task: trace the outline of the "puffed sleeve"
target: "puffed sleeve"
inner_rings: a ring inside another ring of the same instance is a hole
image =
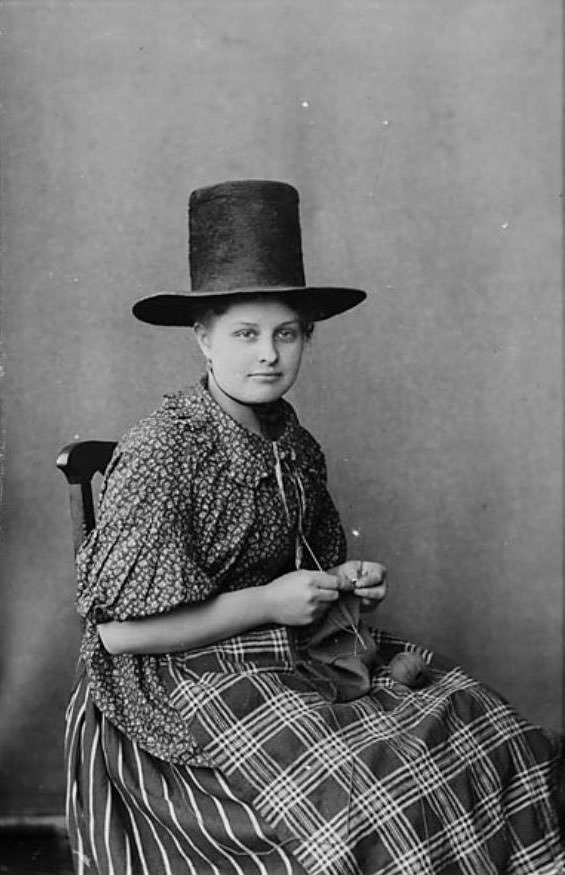
[[[183,604],[203,601],[216,591],[216,583],[204,573],[191,556],[190,493],[190,441],[186,435],[155,426],[139,430],[118,446],[106,474],[100,497],[97,524],[77,554],[78,594],[76,604],[79,614],[95,622],[138,618],[165,612]]]

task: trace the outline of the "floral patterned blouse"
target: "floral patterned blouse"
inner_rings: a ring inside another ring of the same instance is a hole
[[[175,659],[175,655],[110,655],[104,648],[97,633],[98,622],[139,618],[164,613],[180,606],[201,602],[225,591],[262,585],[295,568],[296,536],[299,513],[303,532],[322,569],[345,561],[345,538],[337,513],[327,490],[325,461],[318,443],[299,423],[292,407],[284,400],[277,404],[278,437],[273,442],[246,429],[225,412],[210,395],[204,381],[188,390],[166,396],[161,408],[132,428],[119,442],[106,473],[100,499],[97,526],[83,544],[77,557],[78,583],[77,610],[86,621],[81,651],[93,700],[112,723],[151,754],[171,762],[205,764],[184,720],[171,702],[162,675],[165,660]],[[302,501],[290,486],[297,474],[303,487]],[[313,560],[306,554],[301,566],[314,568]],[[279,487],[282,472],[286,507]],[[276,466],[277,455],[280,461],[278,483]]]

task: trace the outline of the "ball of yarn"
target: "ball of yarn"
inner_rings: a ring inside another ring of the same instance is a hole
[[[403,652],[395,655],[389,665],[390,674],[393,679],[399,683],[411,688],[416,688],[420,686],[425,682],[426,676],[426,665],[423,658],[419,653],[407,652]]]

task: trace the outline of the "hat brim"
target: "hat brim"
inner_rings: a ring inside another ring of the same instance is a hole
[[[221,299],[232,298],[238,300],[265,294],[284,295],[286,299],[296,304],[297,308],[314,321],[322,321],[344,312],[360,304],[367,297],[366,292],[356,289],[333,287],[300,287],[279,286],[266,289],[263,287],[234,289],[224,292],[199,291],[195,292],[163,292],[143,298],[136,302],[132,309],[133,314],[142,321],[153,325],[170,326],[193,326],[197,315],[208,305],[212,307]]]

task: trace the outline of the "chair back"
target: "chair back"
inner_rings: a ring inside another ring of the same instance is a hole
[[[97,472],[104,474],[117,442],[103,441],[78,441],[66,445],[59,454],[56,461],[57,467],[62,471],[66,478],[69,486],[73,544],[75,554],[84,539],[93,528],[95,524],[95,513],[92,486],[92,479]]]

